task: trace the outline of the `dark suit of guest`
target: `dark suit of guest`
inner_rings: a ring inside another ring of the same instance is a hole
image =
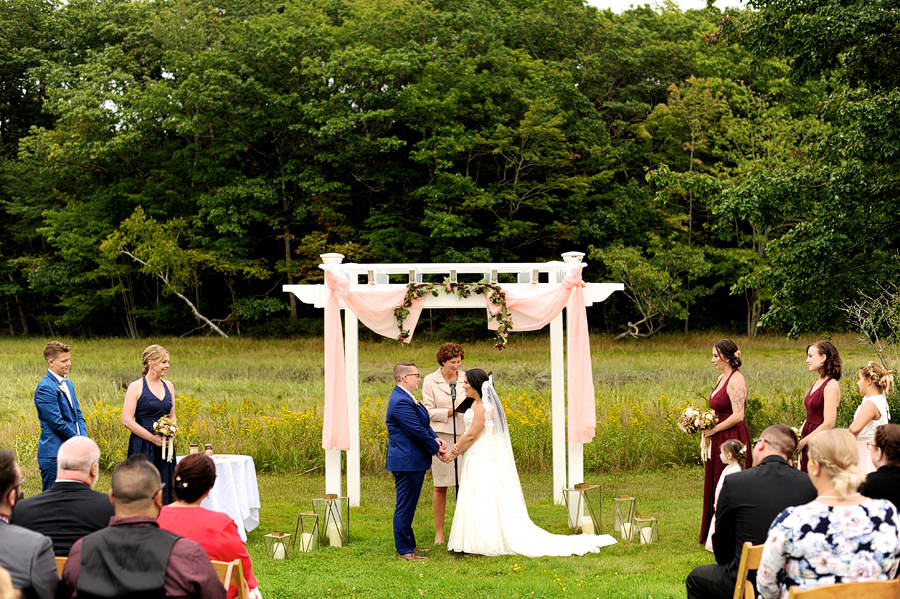
[[[108,495],[92,490],[88,484],[77,481],[58,481],[49,489],[39,494],[16,503],[12,516],[11,522],[52,538],[55,556],[68,556],[70,548],[76,540],[108,526],[110,519],[114,514],[114,507]]]
[[[897,466],[885,465],[868,474],[865,481],[859,488],[859,492],[864,496],[875,499],[885,499],[892,502],[900,512],[900,467]]]
[[[748,542],[757,545],[765,542],[770,525],[785,508],[804,504],[814,500],[818,494],[807,474],[791,467],[783,457],[769,454],[755,467],[730,475],[724,479],[716,508],[716,527],[712,539],[717,565],[701,566],[691,572],[687,580],[688,599],[732,598],[734,591],[743,543]]]
[[[46,491],[55,482],[57,471],[56,459],[59,448],[68,439],[78,435],[87,436],[85,421],[75,393],[74,385],[67,379],[61,381],[54,373],[48,370],[46,375],[38,384],[35,392],[34,399],[41,428],[41,433],[38,446],[38,462],[42,478],[42,490]],[[68,397],[63,389],[68,389]]]
[[[393,523],[396,549],[398,554],[402,555],[414,553],[416,546],[416,540],[411,526],[422,487],[426,471],[431,467],[431,457],[439,452],[439,446],[435,439],[437,435],[429,424],[430,420],[428,412],[409,392],[398,385],[394,388],[389,400],[386,415],[386,423],[388,432],[387,469],[394,475],[396,491],[396,505]]]

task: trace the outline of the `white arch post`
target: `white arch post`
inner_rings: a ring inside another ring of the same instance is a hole
[[[402,275],[413,281],[422,282],[422,275],[442,275],[456,281],[459,274],[479,274],[489,281],[496,282],[499,274],[516,274],[518,283],[500,285],[505,289],[535,285],[558,287],[573,268],[586,266],[582,261],[584,254],[579,252],[563,253],[563,261],[540,263],[462,263],[427,264],[366,264],[342,263],[344,256],[340,254],[323,254],[321,268],[335,266],[347,278],[351,286],[360,285],[359,277],[366,277],[364,285],[405,287],[406,283],[389,284],[389,275]],[[568,443],[568,469],[567,466],[565,377],[563,317],[562,312],[550,322],[552,439],[554,502],[563,503],[563,489],[567,486],[583,482],[583,443]],[[358,319],[342,300],[338,303],[344,312],[345,375],[346,379],[350,444],[347,454],[347,494],[351,506],[358,506],[360,501],[360,477]],[[485,298],[474,294],[467,298],[441,293],[437,296],[427,295],[424,308],[430,309],[485,308]],[[303,302],[323,309],[329,292],[324,284],[312,285],[283,285],[283,291],[292,293]],[[326,493],[342,494],[341,450],[326,450]],[[584,286],[585,307],[604,301],[614,292],[625,289],[622,283],[589,283]],[[568,336],[571,340],[572,318],[568,318]],[[539,281],[544,272],[546,282]]]

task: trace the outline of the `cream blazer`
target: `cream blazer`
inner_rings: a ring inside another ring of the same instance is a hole
[[[452,405],[450,387],[444,379],[440,369],[426,376],[422,381],[423,405],[428,411],[432,427],[437,433],[453,434],[453,420],[446,414]],[[462,370],[458,371],[456,402],[457,407],[466,396],[462,386],[466,376]],[[462,414],[456,414],[456,428],[458,437],[464,433],[465,426]]]

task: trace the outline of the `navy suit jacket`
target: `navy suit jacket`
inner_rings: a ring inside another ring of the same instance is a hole
[[[70,405],[65,393],[61,390],[55,376],[48,370],[46,376],[38,383],[35,393],[34,399],[41,427],[41,433],[38,448],[38,460],[55,460],[59,449],[63,442],[70,438],[78,435],[87,436],[85,421],[74,391],[74,385],[68,380],[64,381],[72,397],[72,405]]]
[[[437,435],[431,427],[428,411],[408,393],[397,385],[393,390],[389,400],[386,415],[386,422],[388,433],[388,444],[386,469],[390,471],[427,471],[431,466],[431,457],[439,452],[439,446],[435,439]]]

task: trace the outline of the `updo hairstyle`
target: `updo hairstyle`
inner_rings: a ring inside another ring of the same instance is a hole
[[[896,424],[885,424],[877,427],[874,436],[874,442],[876,447],[880,449],[884,460],[893,466],[900,466],[900,425]]]
[[[489,378],[488,374],[483,370],[478,368],[468,370],[465,374],[466,380],[470,386],[474,388],[478,393],[480,397],[482,394],[482,386]]]
[[[455,343],[448,342],[441,345],[437,353],[437,362],[441,367],[446,362],[457,357],[464,359],[465,355],[463,346]]]
[[[146,376],[149,371],[149,365],[152,363],[157,363],[163,360],[168,353],[166,349],[159,345],[151,345],[145,349],[142,355],[142,363],[143,365],[142,376]]]
[[[893,392],[894,384],[893,372],[884,368],[880,363],[870,361],[859,370],[859,376],[866,380],[873,382],[878,388],[882,390],[883,395],[888,396]]]
[[[726,453],[734,457],[742,470],[745,469],[745,446],[739,439],[728,439],[720,445],[721,449]]]
[[[177,465],[174,474],[173,491],[177,499],[189,503],[193,503],[200,499],[214,484],[216,477],[215,462],[204,453],[187,454]]]
[[[856,493],[858,487],[865,480],[865,476],[861,474],[858,468],[859,455],[856,437],[846,429],[830,429],[818,433],[809,439],[809,460],[821,466],[823,470],[831,479],[835,495],[839,500]]]
[[[838,351],[832,342],[827,340],[823,340],[814,343],[807,346],[807,353],[810,347],[816,347],[820,354],[826,356],[826,359],[819,371],[820,375],[836,380],[840,380],[842,375],[842,363]]]
[[[741,353],[736,344],[731,339],[722,339],[714,345],[718,352],[720,358],[728,362],[732,368],[738,369],[742,364]]]

